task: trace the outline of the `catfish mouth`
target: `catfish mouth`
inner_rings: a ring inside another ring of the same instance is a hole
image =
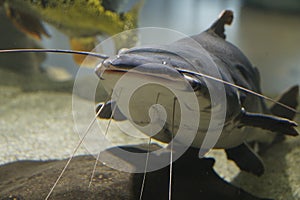
[[[117,67],[112,64],[113,62],[113,60],[111,59],[106,59],[96,67],[95,72],[98,77],[101,80],[105,80],[104,75],[104,73],[118,73],[123,74],[127,72],[128,72],[129,66],[123,69]],[[130,68],[132,68],[131,66]]]
[[[155,61],[153,58],[139,55],[135,54],[121,54],[116,56],[115,56],[104,60],[95,70],[95,72],[100,79],[104,81],[104,73],[114,73],[123,74],[129,71],[130,70],[142,65],[151,63],[156,64],[160,64],[163,62]]]
[[[105,80],[106,78],[105,79],[105,74],[119,74],[117,75],[121,76],[127,72],[131,69],[135,67],[129,66],[127,67],[129,68],[120,68],[120,67],[109,64],[107,65],[106,63],[106,65],[102,63],[96,68],[96,71],[95,71],[97,75],[101,80]]]

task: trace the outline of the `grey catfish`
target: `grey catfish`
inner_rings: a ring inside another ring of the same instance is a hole
[[[258,128],[284,135],[296,136],[299,132],[294,128],[298,125],[292,119],[295,115],[294,111],[289,111],[276,104],[270,110],[265,104],[264,100],[244,90],[240,90],[232,85],[236,85],[260,94],[260,76],[257,68],[253,66],[245,55],[234,45],[226,41],[225,25],[233,22],[233,12],[228,10],[222,13],[209,29],[197,35],[181,39],[168,45],[157,45],[137,47],[122,51],[117,55],[106,59],[96,68],[96,72],[107,91],[111,92],[122,76],[133,69],[132,81],[139,79],[151,80],[157,78],[160,73],[163,81],[170,82],[179,90],[184,91],[186,86],[176,85],[181,77],[187,82],[196,94],[201,118],[196,135],[192,143],[192,147],[200,148],[203,143],[212,115],[212,110],[226,107],[224,125],[221,135],[213,148],[225,148],[228,158],[234,160],[241,169],[259,175],[263,174],[264,168],[260,160],[247,143],[254,140],[260,140],[266,133],[255,133],[254,129]],[[173,137],[179,126],[180,120],[180,112],[175,113],[174,109],[180,110],[180,106],[174,102],[175,95],[167,89],[154,84],[140,88],[131,99],[129,107],[131,118],[134,123],[142,126],[151,122],[147,112],[152,104],[158,103],[164,106],[168,115],[163,128],[154,138],[164,142],[169,142]],[[298,86],[294,86],[283,95],[279,101],[293,108],[297,107]],[[100,118],[111,118],[113,108],[116,102],[110,100],[104,107],[99,115]],[[222,92],[222,86],[225,92],[225,101],[212,101],[211,90]],[[117,106],[114,111],[118,114],[115,120],[123,120],[128,117]],[[202,76],[203,74],[213,77],[217,75],[227,84]],[[182,77],[175,76],[178,72]]]

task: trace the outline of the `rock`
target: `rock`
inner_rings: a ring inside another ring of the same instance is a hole
[[[130,195],[130,175],[116,170],[113,170],[101,164],[98,166],[92,186],[88,189],[89,182],[95,159],[93,156],[79,156],[74,158],[63,177],[55,189],[50,199],[60,200],[67,199],[132,199],[132,195]],[[19,196],[25,199],[37,200],[38,199],[44,199],[64,166],[66,164],[66,160],[54,160],[52,161],[21,161],[8,164],[1,167],[0,172],[1,183],[0,184],[1,198],[11,195]]]
[[[99,163],[91,187],[88,187],[90,178],[93,168],[95,162],[95,158],[91,156],[76,156],[72,161],[50,198],[55,200],[66,199],[87,199],[96,200],[107,199],[111,200],[118,199],[139,199],[143,177],[143,174],[132,174],[116,170]],[[172,199],[222,199],[239,200],[237,199],[257,200],[261,199],[253,196],[243,190],[236,187],[226,182],[217,175],[213,169],[214,161],[212,158],[198,159],[198,149],[189,149],[184,155],[174,162],[173,168],[172,187]],[[9,199],[9,196],[14,196],[20,199],[44,199],[67,161],[65,160],[54,160],[50,161],[20,161],[4,165],[0,167],[0,188],[1,194],[0,199]],[[143,195],[143,199],[168,199],[169,177],[169,166],[156,171],[147,173]],[[115,147],[100,154],[109,157],[115,157],[114,151]],[[136,152],[141,152],[141,150],[134,147],[124,147],[124,149]],[[159,156],[169,156],[169,154],[165,153]],[[161,157],[155,157],[152,159],[158,159]],[[126,159],[122,158],[120,160],[126,161]]]

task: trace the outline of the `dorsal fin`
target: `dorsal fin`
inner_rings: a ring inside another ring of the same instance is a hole
[[[224,10],[220,15],[219,17],[212,25],[209,29],[219,36],[224,39],[226,39],[225,30],[225,25],[230,25],[232,23],[233,19],[233,11],[229,10]]]

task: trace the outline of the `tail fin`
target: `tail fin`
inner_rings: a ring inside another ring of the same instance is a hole
[[[296,109],[298,105],[299,87],[298,85],[295,85],[282,94],[279,98],[278,102],[282,103]],[[272,114],[280,117],[285,118],[292,120],[295,117],[296,113],[290,110],[288,110],[276,104],[274,104],[270,109],[270,110]]]

